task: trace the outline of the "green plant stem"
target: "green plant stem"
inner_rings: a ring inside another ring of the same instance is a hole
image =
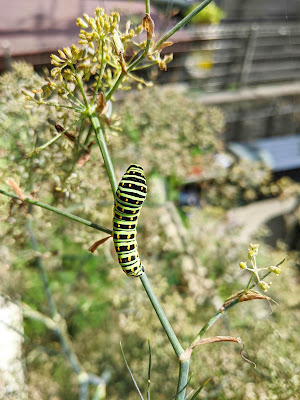
[[[252,280],[255,274],[253,272],[250,278],[246,287],[245,292],[247,292],[247,290],[248,290]]]
[[[108,234],[112,234],[112,230],[109,229],[82,218],[68,212],[58,209],[57,208],[42,202],[34,200],[30,198],[26,198],[22,200],[22,201],[35,205],[53,212],[85,225]],[[21,199],[16,195],[12,193],[10,193],[4,190],[0,189],[0,193],[9,197],[13,198],[17,200]]]
[[[118,184],[115,174],[113,166],[107,147],[102,128],[101,127],[100,122],[98,118],[94,112],[90,116],[90,120],[94,129],[98,143],[105,165],[106,170],[109,178],[112,190],[114,197],[117,190]]]
[[[63,133],[61,133],[55,136],[43,145],[36,148],[25,156],[25,158],[28,158],[32,156],[33,154],[38,153],[53,143],[61,137],[63,136]]]
[[[180,30],[183,26],[190,22],[194,17],[208,5],[212,0],[205,0],[200,4],[193,10],[184,18],[177,24],[166,33],[163,36],[154,46],[152,50],[153,51],[158,50],[161,45],[175,33]]]
[[[63,108],[70,109],[74,110],[78,112],[81,112],[81,109],[74,106],[70,106],[64,105],[57,103],[46,102],[42,101],[44,102],[40,103],[41,104],[49,106],[53,106],[57,108]]]
[[[140,279],[151,303],[161,323],[163,328],[166,333],[171,344],[178,358],[184,353],[184,351],[177,338],[154,292],[146,274],[146,273],[141,275]],[[177,399],[180,400],[184,400],[185,396],[185,389],[182,390],[187,384],[189,368],[189,360],[182,362],[180,361],[179,375],[178,379],[177,392],[182,391],[178,394]]]
[[[80,118],[74,122],[66,129],[65,129],[60,133],[55,136],[47,142],[39,147],[36,148],[25,156],[25,158],[29,158],[30,157],[34,154],[38,153],[53,143],[61,137],[70,129],[80,121]]]
[[[178,400],[183,400],[185,399],[186,387],[188,380],[189,369],[190,365],[190,361],[188,360],[187,360],[183,362],[180,362],[179,371],[179,376],[177,388],[177,393],[179,393],[176,398]],[[181,389],[184,388],[183,390]]]
[[[87,146],[89,143],[90,137],[93,131],[93,128],[91,124],[90,126],[84,142],[84,146]]]
[[[176,25],[165,34],[153,47],[152,52],[158,49],[164,42],[185,25],[190,22],[192,18],[205,8],[212,0],[204,0],[201,4],[192,11]],[[121,71],[112,87],[106,94],[106,100],[109,101],[116,90],[119,86],[127,72],[129,72],[136,68],[140,63],[147,55],[149,52],[151,44],[151,39],[147,39],[146,47],[142,54],[131,64],[127,68],[126,72]],[[150,11],[150,2],[147,0],[145,0],[146,7],[146,11],[149,15]]]
[[[155,311],[162,325],[178,358],[184,351],[177,338],[164,312],[154,292],[146,274],[147,273],[143,273],[140,278],[146,292]]]
[[[144,64],[140,66],[138,66],[133,69],[130,70],[135,71],[145,69],[150,67],[156,64],[156,61],[148,64]]]
[[[240,302],[238,298],[237,298],[233,300],[233,301],[223,308],[217,311],[217,312],[204,326],[192,342],[191,345],[192,346],[199,341],[206,332],[219,318],[223,316],[224,313],[234,306]],[[271,271],[270,271],[260,278],[263,280],[270,274],[271,274]],[[246,290],[250,290],[254,288],[254,287],[258,284],[254,283]]]
[[[126,74],[122,71],[120,71],[120,72],[114,83],[111,88],[107,91],[105,95],[106,101],[109,101],[113,95],[115,91],[116,91],[123,79]]]
[[[84,104],[68,89],[67,84],[65,84],[63,85],[65,89],[68,93],[69,95],[68,97],[71,102],[70,96],[71,97],[77,102],[77,106],[79,106],[83,108],[84,108]],[[71,103],[75,104],[74,102]]]
[[[145,0],[145,9],[146,13],[150,14],[150,0]]]
[[[184,353],[184,350],[180,344],[164,312],[157,298],[147,277],[145,272],[140,279],[152,305],[159,319],[178,358]],[[113,194],[115,195],[118,185],[115,174],[114,169],[106,144],[103,132],[98,118],[93,112],[90,116],[91,123],[95,131],[98,143],[105,165],[106,170],[109,177],[110,182]],[[187,379],[189,362],[184,361],[185,365],[181,367],[178,380],[178,387],[183,388],[187,383]],[[183,400],[185,395],[185,388],[178,396],[178,400]],[[122,72],[117,81],[120,83],[122,79]],[[110,98],[107,94],[106,101]],[[118,87],[115,82],[114,88]],[[112,90],[108,93],[112,94]],[[184,364],[181,361],[180,364]]]
[[[127,71],[125,72],[121,71],[112,87],[110,89],[106,94],[106,101],[110,100],[112,96],[119,86],[123,79],[126,74],[131,71],[138,65],[139,65],[142,60],[146,57],[149,51],[151,44],[151,39],[147,39],[146,46],[144,50],[140,56],[131,64],[127,67]],[[150,15],[150,0],[145,0],[145,5],[146,13]]]
[[[37,267],[39,271],[40,276],[46,296],[48,304],[51,317],[54,318],[57,313],[56,305],[55,304],[50,288],[48,277],[44,268],[41,257],[39,255],[35,257],[35,262]],[[29,235],[30,242],[32,247],[35,252],[38,252],[38,247],[32,227],[32,223],[31,218],[28,218],[27,222],[26,224]]]
[[[96,99],[97,93],[101,83],[102,77],[106,64],[104,61],[104,41],[102,38],[101,43],[101,65],[100,70],[97,81],[94,93],[91,104],[91,106],[92,108],[94,104]]]
[[[72,343],[68,333],[67,328],[66,321],[62,318],[60,314],[56,314],[53,319],[33,309],[28,305],[26,303],[22,303],[22,308],[24,316],[40,322],[44,324],[47,328],[51,330],[56,334],[58,338],[62,348],[74,372],[76,373],[80,390],[80,400],[88,400],[86,389],[89,381],[88,375],[83,368],[80,363],[75,352],[74,352]]]
[[[79,89],[82,95],[84,103],[86,107],[87,109],[88,107],[88,103],[83,86],[81,79],[76,72],[75,68],[74,68],[73,64],[69,64],[70,67],[77,81]]]

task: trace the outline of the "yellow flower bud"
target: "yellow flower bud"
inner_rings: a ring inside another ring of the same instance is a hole
[[[266,292],[270,287],[271,283],[270,281],[269,285],[267,282],[261,281],[257,284],[261,287],[262,290]]]
[[[89,24],[93,30],[97,30],[97,26],[95,20],[92,18],[90,18],[88,22],[89,22]]]
[[[106,34],[109,33],[110,29],[110,25],[108,21],[105,21],[104,24],[104,31]]]
[[[241,269],[247,269],[247,263],[245,262],[240,262],[239,265]]]
[[[70,48],[69,47],[65,47],[64,49],[63,47],[63,50],[67,57],[70,59],[72,58],[72,53]]]
[[[90,18],[86,13],[84,15],[83,13],[83,18],[88,24],[88,22]]]
[[[58,50],[58,52],[60,56],[62,59],[66,59],[66,55],[65,54],[62,50]]]
[[[278,266],[271,266],[270,265],[269,270],[277,275],[279,275],[281,271],[281,268]]]
[[[81,18],[77,18],[77,26],[87,29],[85,28],[88,28],[88,24]]]

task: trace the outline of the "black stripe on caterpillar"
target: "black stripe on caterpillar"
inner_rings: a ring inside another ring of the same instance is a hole
[[[145,270],[140,260],[136,238],[136,228],[140,210],[146,197],[147,189],[146,180],[141,166],[132,163],[127,169],[120,182],[116,194],[115,199],[113,223],[113,239],[119,262],[124,272],[129,276],[133,276],[137,277],[142,275]]]

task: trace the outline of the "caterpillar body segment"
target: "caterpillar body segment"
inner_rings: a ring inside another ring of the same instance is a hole
[[[118,186],[115,198],[113,225],[113,239],[119,262],[124,272],[129,276],[133,276],[137,277],[142,275],[144,271],[144,268],[140,260],[136,238],[136,228],[140,210],[146,197],[147,189],[146,180],[141,166],[135,164],[131,164],[126,171],[121,180]]]

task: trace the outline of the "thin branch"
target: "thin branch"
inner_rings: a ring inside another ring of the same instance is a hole
[[[65,89],[68,93],[77,103],[77,105],[83,108],[84,108],[84,104],[68,89],[67,84],[63,84],[63,85]],[[70,98],[68,97],[70,101],[74,104]]]
[[[41,104],[49,106],[53,106],[57,108],[63,108],[75,110],[75,111],[80,112],[82,111],[81,108],[79,108],[72,106],[63,105],[58,103],[55,103],[47,102],[44,101],[39,104]]]
[[[166,33],[163,36],[154,46],[152,49],[152,53],[156,50],[167,40],[175,33],[188,23],[201,11],[213,0],[205,0],[200,4],[193,10],[184,18],[177,24]]]
[[[91,106],[92,108],[94,104],[96,99],[97,93],[101,83],[103,74],[106,64],[104,60],[104,41],[102,38],[101,43],[101,63],[100,72],[99,72],[97,81],[93,97],[91,102]]]
[[[66,129],[65,129],[57,135],[41,146],[36,148],[26,155],[25,158],[29,158],[30,157],[34,154],[36,154],[38,153],[53,143],[61,137],[70,129],[80,121],[80,118],[74,122]]]
[[[147,400],[150,400],[150,394],[151,376],[151,369],[152,359],[151,348],[150,341],[148,338],[148,342],[149,358],[148,373],[147,390]]]
[[[221,307],[217,312],[205,325],[199,332],[198,334],[192,342],[191,346],[200,340],[202,337],[206,332],[219,318],[223,316],[224,313],[237,304],[240,303],[239,298],[234,299],[234,300],[224,307]],[[261,280],[264,280],[270,273],[271,275],[271,271],[268,271],[262,278],[261,276]],[[256,283],[251,285],[248,289],[249,291],[257,285]]]
[[[57,208],[42,202],[34,200],[30,198],[26,198],[21,201],[31,204],[35,205],[53,212],[85,225],[108,234],[112,234],[112,230],[109,229],[82,218],[68,212],[58,209]],[[4,190],[0,189],[0,193],[17,200],[21,199],[16,195],[12,193],[10,193]]]
[[[114,93],[116,91],[123,79],[126,74],[121,70],[120,71],[114,83],[110,89],[105,93],[105,97],[107,102],[110,100]]]
[[[132,380],[139,395],[141,399],[141,400],[145,400],[144,399],[138,386],[132,373],[125,356],[121,342],[120,341],[120,346],[123,358],[130,375]]]
[[[78,74],[77,74],[75,69],[73,65],[73,64],[70,63],[69,65],[77,81],[79,89],[82,95],[84,102],[85,106],[88,107],[88,103],[83,86],[81,79]]]
[[[57,313],[57,311],[53,297],[51,292],[49,283],[47,275],[43,265],[42,260],[40,256],[36,256],[35,258],[35,262],[39,271],[41,279],[46,296],[50,312],[51,317],[54,318]],[[37,252],[38,252],[38,247],[32,228],[32,223],[31,218],[28,218],[27,222],[26,224],[29,235],[31,245],[33,249]]]

